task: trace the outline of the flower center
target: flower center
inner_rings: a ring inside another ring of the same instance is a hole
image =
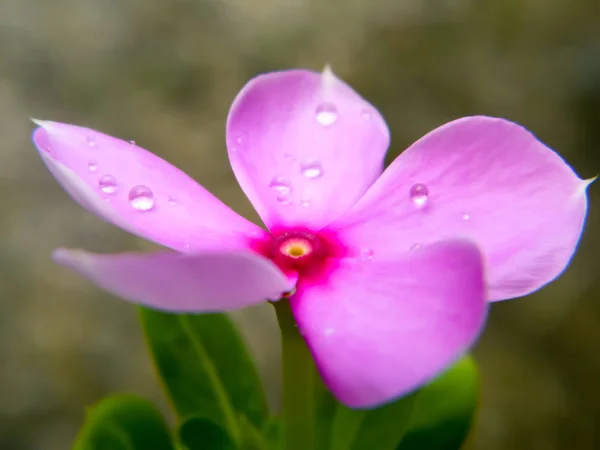
[[[300,282],[315,282],[328,274],[332,265],[336,264],[338,259],[344,256],[345,252],[338,242],[335,236],[323,231],[316,232],[301,228],[286,228],[272,231],[271,235],[268,239],[257,241],[252,244],[256,251],[272,261],[285,273],[297,273]]]
[[[309,240],[304,238],[289,238],[281,243],[279,247],[279,251],[284,255],[295,259],[307,256],[312,252],[313,246]]]
[[[314,233],[303,230],[287,230],[273,234],[271,240],[269,254],[267,256],[282,268],[296,271],[300,271],[307,266],[313,264],[319,259],[325,255],[323,246],[319,237]]]

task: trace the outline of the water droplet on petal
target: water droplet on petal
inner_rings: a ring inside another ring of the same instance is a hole
[[[95,172],[98,168],[98,164],[96,161],[90,160],[88,163],[88,170],[91,172]]]
[[[283,177],[279,176],[273,178],[269,184],[272,189],[281,194],[290,194],[292,190],[291,182]]]
[[[96,141],[94,137],[89,136],[85,138],[88,146],[91,147],[95,147],[96,145]]]
[[[168,201],[168,203],[172,205],[176,205],[178,203],[177,198],[173,196],[169,196]]]
[[[370,120],[372,117],[372,115],[370,111],[366,109],[361,112],[361,117],[366,120]]]
[[[361,251],[361,259],[364,261],[370,260],[373,258],[374,252],[371,248],[362,248]]]
[[[281,205],[286,206],[291,205],[292,203],[289,193],[285,193],[277,196],[277,200]]]
[[[133,208],[137,210],[142,212],[149,211],[153,209],[155,204],[154,194],[149,188],[143,185],[139,185],[132,188],[129,193],[129,202]]]
[[[311,179],[316,179],[321,177],[323,173],[323,170],[319,162],[312,162],[310,163],[306,163],[301,166],[301,172],[304,177]]]
[[[316,109],[316,119],[318,123],[324,126],[329,126],[333,124],[337,121],[338,115],[337,107],[333,103],[326,102],[319,105]]]
[[[324,332],[322,333],[326,336],[329,336],[333,334],[334,333],[334,329],[332,328],[325,328]]]
[[[288,152],[284,153],[284,159],[290,161],[291,161],[295,159],[295,156],[291,153]]]
[[[304,198],[301,199],[301,206],[306,207],[310,207],[312,203],[311,202],[309,199],[304,197]]]
[[[465,212],[462,216],[463,220],[468,221],[472,218],[471,217],[470,214],[466,213]]]
[[[238,136],[235,141],[236,141],[237,144],[240,145],[243,143],[243,139],[242,136]]]
[[[409,249],[409,251],[412,251],[420,249],[422,246],[422,245],[418,243],[414,243],[416,244],[411,245]]]
[[[114,194],[118,189],[118,185],[116,179],[111,175],[103,175],[99,180],[98,184],[101,191],[106,194]]]
[[[136,142],[133,140],[131,140],[127,142],[131,143],[129,144],[132,145],[136,145]]]
[[[429,191],[427,187],[423,184],[414,184],[410,189],[409,194],[410,199],[417,208],[422,208],[426,206],[428,201]]]

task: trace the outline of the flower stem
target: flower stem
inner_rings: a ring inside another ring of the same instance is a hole
[[[284,299],[273,303],[281,331],[282,341],[282,374],[283,408],[282,413],[285,426],[285,450],[305,450],[314,448],[315,436],[314,409],[314,385],[316,373],[313,359],[297,327],[288,301]]]

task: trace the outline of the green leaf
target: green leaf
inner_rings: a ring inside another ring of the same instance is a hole
[[[265,444],[265,448],[269,450],[283,450],[283,440],[284,424],[280,419],[276,418],[272,418],[264,425],[262,432],[264,439]]]
[[[202,417],[190,417],[182,423],[178,430],[180,442],[184,450],[238,450],[235,440],[226,430],[210,420]]]
[[[339,404],[324,384],[319,374],[315,373],[314,392],[315,424],[315,450],[328,450],[330,446],[331,435],[334,419]]]
[[[266,450],[267,448],[264,437],[259,430],[254,427],[245,416],[240,416],[241,436],[241,444],[240,446],[241,450]]]
[[[237,440],[240,436],[238,417],[243,414],[257,428],[261,429],[268,417],[268,410],[264,391],[252,360],[236,327],[225,314],[180,315],[140,308],[140,319],[145,332],[148,345],[163,384],[174,407],[180,417],[191,416],[209,418],[219,426],[228,430]]]
[[[408,427],[413,409],[415,404],[416,394],[412,394],[380,408],[369,410],[354,410],[338,404],[332,427],[330,449],[335,450],[394,450],[402,438]]]
[[[360,410],[353,410],[348,408],[341,404],[338,404],[332,425],[329,449],[342,450],[349,450],[352,444],[355,439],[362,422],[366,415],[366,411]]]
[[[367,411],[361,423],[361,426],[351,447],[351,450],[371,450],[375,448],[379,450],[394,450],[396,446],[400,441],[408,428],[411,418],[419,393],[417,392],[402,398],[394,402],[377,409]]]
[[[410,423],[409,430],[396,450],[455,450],[461,448],[468,435],[473,423],[477,408],[479,391],[479,378],[476,364],[472,358],[466,357],[443,375],[420,391],[416,406]]]
[[[174,446],[167,425],[162,416],[148,400],[131,395],[119,395],[105,399],[87,411],[85,423],[78,435],[73,450],[173,450]]]
[[[323,417],[325,421],[317,435],[317,450],[457,450],[465,440],[470,429],[477,404],[478,382],[476,366],[471,358],[466,357],[437,379],[417,392],[377,409],[369,410],[352,410],[317,391],[317,398],[321,398],[322,411],[317,411],[317,417]],[[327,419],[327,411],[331,411],[332,401],[336,403],[333,421]],[[321,436],[326,436],[329,427],[329,442],[326,447]]]

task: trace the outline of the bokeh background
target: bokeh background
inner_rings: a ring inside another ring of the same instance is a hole
[[[30,142],[31,116],[85,125],[135,141],[185,170],[243,215],[258,220],[229,169],[224,144],[224,125],[229,104],[246,80],[262,72],[295,67],[322,69],[326,63],[382,111],[394,135],[390,159],[430,129],[459,116],[482,114],[506,117],[525,125],[568,160],[583,178],[600,173],[600,2],[594,0],[200,0],[0,0],[0,450],[68,450],[87,406],[112,391],[140,392],[166,406],[144,348],[133,308],[50,262],[49,253],[57,246],[80,247],[103,252],[150,248],[148,244],[98,220],[72,202],[47,173]],[[474,350],[483,376],[482,406],[472,449],[510,450],[600,449],[600,186],[591,187],[589,220],[580,248],[567,272],[554,284],[527,298],[494,304],[486,333]],[[236,315],[251,342],[274,405],[278,404],[278,334],[269,307],[252,309]]]

